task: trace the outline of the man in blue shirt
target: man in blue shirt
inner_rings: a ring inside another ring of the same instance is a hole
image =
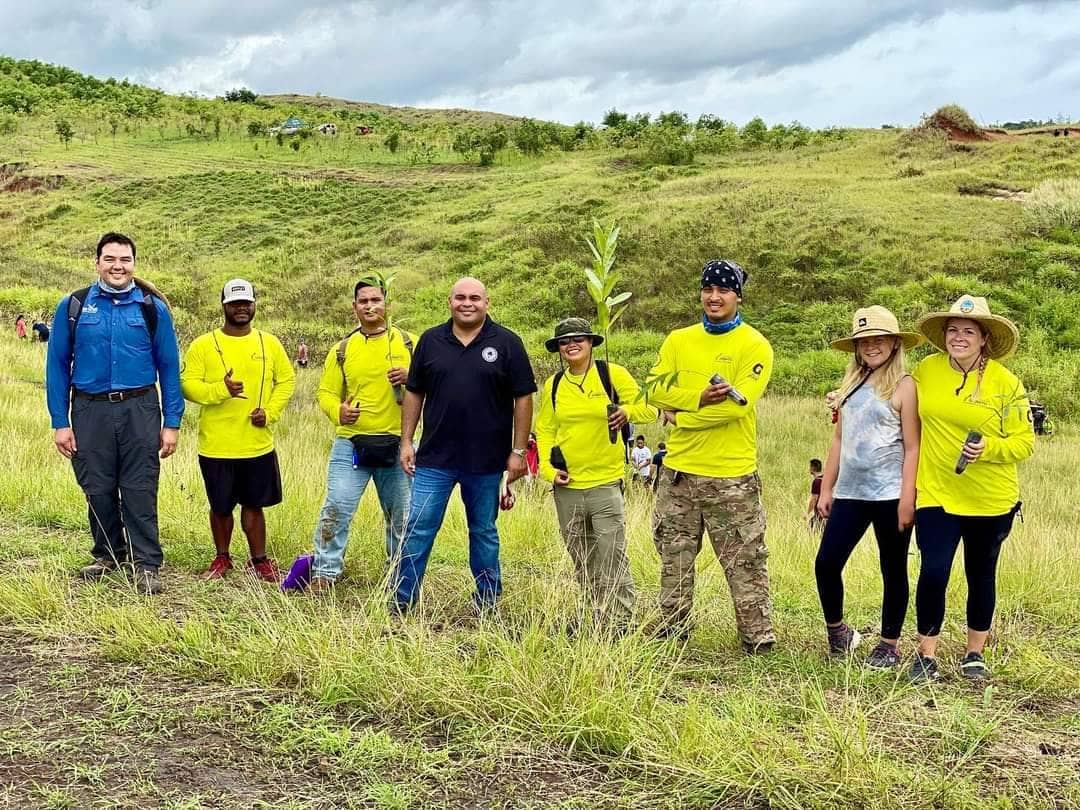
[[[130,237],[108,232],[98,242],[96,252],[97,283],[63,298],[57,308],[48,347],[46,375],[47,399],[57,450],[71,460],[78,483],[87,497],[94,561],[79,572],[86,579],[98,579],[125,565],[131,565],[139,593],[152,594],[162,590],[158,570],[163,560],[157,525],[157,492],[160,461],[175,452],[184,405],[179,378],[180,363],[173,321],[167,304],[145,283],[134,280],[136,248]]]

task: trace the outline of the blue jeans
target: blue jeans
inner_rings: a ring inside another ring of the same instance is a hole
[[[400,550],[410,501],[410,485],[408,477],[399,465],[383,468],[361,467],[354,469],[352,465],[352,445],[350,440],[338,437],[333,443],[328,466],[327,494],[314,535],[314,549],[313,576],[334,580],[341,574],[351,521],[370,479],[374,481],[384,518],[387,561],[392,564]]]
[[[482,607],[493,606],[501,591],[498,532],[496,528],[502,473],[471,474],[452,469],[420,467],[415,472],[412,498],[398,572],[394,601],[397,609],[403,611],[415,605],[436,535],[442,524],[449,499],[455,484],[459,484],[468,524],[470,568],[476,584],[475,602]]]

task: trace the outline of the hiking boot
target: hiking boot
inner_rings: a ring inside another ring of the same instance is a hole
[[[151,568],[140,568],[135,571],[134,580],[135,588],[138,594],[146,596],[160,594],[164,589],[157,569]]]
[[[311,578],[306,590],[309,596],[323,596],[332,594],[334,589],[334,580],[324,577],[315,576]]]
[[[746,655],[765,655],[771,653],[775,647],[775,642],[771,640],[767,640],[754,644],[747,642],[742,642],[742,649]]]
[[[643,631],[643,636],[648,639],[663,641],[672,640],[685,645],[690,639],[690,627],[682,622],[671,623],[663,620],[657,620],[646,627]]]
[[[280,582],[280,573],[274,561],[267,557],[263,557],[260,561],[253,560],[249,560],[245,570],[260,580],[265,582],[276,583]]]
[[[939,667],[934,657],[926,656],[916,653],[908,676],[909,680],[912,684],[919,684],[937,680],[940,676]]]
[[[897,646],[892,645],[880,640],[867,657],[864,662],[866,666],[879,669],[888,669],[896,667],[900,664],[901,658]]]
[[[852,653],[861,641],[861,636],[857,631],[842,623],[834,627],[827,627],[829,654],[834,657],[844,656]]]
[[[80,569],[79,575],[83,580],[90,581],[96,581],[118,570],[119,565],[112,560],[95,558],[92,563]]]
[[[967,653],[962,660],[960,666],[962,676],[969,680],[980,681],[989,679],[990,673],[986,665],[982,654],[973,651]]]
[[[233,569],[231,558],[228,554],[217,554],[207,570],[203,575],[204,580],[223,579],[227,572]]]

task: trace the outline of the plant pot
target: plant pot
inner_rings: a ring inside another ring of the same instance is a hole
[[[609,440],[611,444],[616,444],[620,434],[620,429],[616,429],[608,428]],[[619,410],[619,406],[609,402],[607,405],[607,414],[609,418],[616,412]]]

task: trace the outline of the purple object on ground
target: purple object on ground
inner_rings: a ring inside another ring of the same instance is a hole
[[[311,576],[311,572],[314,556],[309,554],[300,556],[294,561],[282,582],[280,587],[283,592],[291,590],[305,590],[310,582]]]

